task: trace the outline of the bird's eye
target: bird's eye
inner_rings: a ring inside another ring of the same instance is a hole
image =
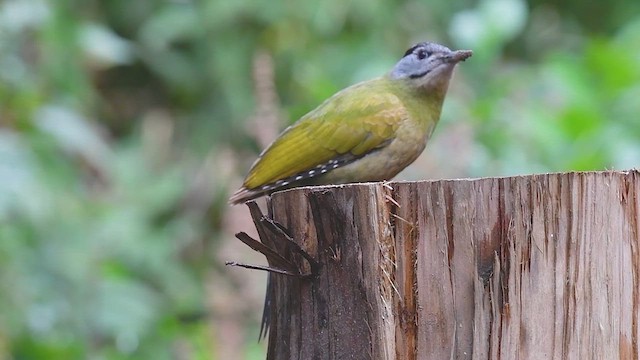
[[[419,60],[422,60],[428,57],[429,55],[429,53],[425,50],[422,49],[417,52],[417,56]]]

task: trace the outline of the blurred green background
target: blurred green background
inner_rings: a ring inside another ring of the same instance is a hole
[[[373,1],[157,0],[0,0],[0,359],[264,359],[265,349],[257,340],[265,274],[223,266],[226,259],[258,264],[265,261],[233,239],[234,232],[253,230],[245,207],[228,207],[225,199],[236,189],[258,152],[285,126],[343,87],[385,73],[412,43],[431,39],[454,48],[472,48],[476,54],[458,68],[437,129],[426,153],[398,179],[493,176],[555,171],[631,168],[640,165],[640,4],[637,0],[585,1],[533,0]]]

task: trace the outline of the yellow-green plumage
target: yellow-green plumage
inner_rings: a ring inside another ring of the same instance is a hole
[[[338,155],[350,152],[357,156],[365,153],[393,138],[399,125],[397,118],[406,117],[406,111],[396,96],[385,91],[371,92],[372,88],[385,86],[384,82],[379,80],[356,85],[340,92],[306,115],[284,132],[269,148],[251,170],[244,183],[247,188],[255,188],[298,173],[329,161]],[[354,104],[357,104],[356,111],[350,111]]]
[[[288,128],[262,153],[249,172],[241,189],[233,195],[229,202],[238,203],[278,190],[296,186],[314,184],[333,184],[351,182],[374,181],[390,179],[417,158],[423,150],[439,118],[453,64],[447,71],[433,79],[424,86],[416,86],[422,78],[397,79],[393,72],[379,78],[357,84],[340,91]],[[415,46],[425,45],[434,46],[446,54],[455,53],[439,45],[425,43]]]

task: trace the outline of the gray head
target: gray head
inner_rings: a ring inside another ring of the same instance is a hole
[[[402,59],[395,65],[390,74],[391,79],[405,79],[415,86],[425,88],[436,87],[447,84],[454,67],[458,62],[463,61],[472,55],[471,50],[465,50],[453,51],[446,47],[435,43],[424,42],[415,45],[406,51]]]

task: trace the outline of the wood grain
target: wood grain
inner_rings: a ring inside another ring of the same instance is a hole
[[[640,177],[637,171],[552,174],[517,177],[382,184],[378,183],[295,189],[275,194],[269,201],[270,215],[319,265],[311,278],[272,275],[268,359],[639,359],[640,315],[640,218]],[[311,272],[309,262],[283,245],[276,250],[303,272]]]

